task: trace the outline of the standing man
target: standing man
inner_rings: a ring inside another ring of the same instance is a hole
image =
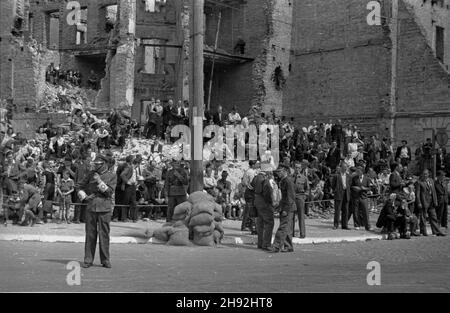
[[[133,218],[135,214],[134,213],[137,207],[136,199],[137,177],[134,164],[135,164],[135,157],[131,155],[126,158],[126,163],[125,167],[120,175],[120,179],[122,184],[121,189],[123,192],[123,199],[122,216],[122,221],[126,223],[129,222],[129,218]]]
[[[217,112],[213,115],[213,118],[214,124],[220,126],[218,127],[223,127],[226,119],[225,113],[224,115],[222,107],[220,104],[217,108]]]
[[[138,210],[136,198],[137,185],[138,185],[137,177],[142,176],[141,164],[142,162],[142,155],[137,155],[131,163],[132,164],[128,163],[131,159],[127,160],[128,166],[124,170],[121,175],[121,180],[125,183],[125,187],[124,204],[129,206],[129,214],[131,219],[133,223],[137,223],[138,219]]]
[[[331,147],[328,153],[325,162],[326,160],[326,165],[331,168],[332,171],[334,172],[339,164],[341,157],[341,153],[338,147],[337,146],[337,141],[333,141],[331,145]]]
[[[245,172],[243,177],[242,182],[245,188],[244,197],[245,201],[245,205],[243,213],[243,217],[241,227],[241,231],[250,230],[252,234],[256,234],[255,215],[256,214],[252,213],[257,211],[254,207],[255,194],[254,189],[252,185],[253,180],[256,175],[256,161],[251,160],[249,163],[249,169]]]
[[[337,230],[339,227],[339,219],[341,218],[342,229],[348,230],[349,208],[351,197],[350,187],[351,185],[351,178],[348,172],[348,168],[346,162],[341,162],[340,170],[338,174],[337,172],[332,179],[332,187],[334,194],[335,207],[334,226],[333,230]]]
[[[416,184],[416,189],[417,193],[416,200],[416,206],[419,216],[418,218],[420,222],[420,233],[424,236],[428,236],[426,226],[426,219],[428,214],[429,221],[432,231],[433,235],[440,236],[446,236],[440,230],[439,226],[435,207],[436,208],[438,204],[438,201],[434,181],[430,178],[430,174],[429,170],[425,169],[420,179]]]
[[[411,149],[406,145],[408,144],[406,140],[403,140],[402,142],[402,146],[397,148],[395,159],[397,160],[400,159],[400,162],[402,166],[408,166],[411,161],[412,157]]]
[[[222,174],[222,178],[217,181],[218,198],[218,203],[222,205],[223,211],[223,216],[226,218],[231,219],[232,212],[231,211],[231,193],[232,189],[231,182],[227,180],[228,175],[228,171],[223,171]]]
[[[87,155],[84,153],[82,153],[74,164],[75,168],[75,176],[74,178],[75,182],[75,186],[79,186],[84,180],[87,176],[89,174],[90,168],[89,162],[87,160]],[[81,205],[76,205],[75,208],[73,222],[75,224],[80,224],[80,222],[85,222],[86,210],[85,206]],[[82,202],[78,195],[79,190],[77,189],[75,190],[74,201],[76,204]]]
[[[357,167],[356,174],[352,179],[351,190],[352,207],[352,211],[349,216],[349,220],[352,213],[356,231],[360,229],[363,225],[367,231],[371,231],[370,220],[369,222],[368,201],[367,194],[370,190],[370,179],[363,174],[363,168],[361,165]]]
[[[448,186],[448,182],[445,181],[446,178],[444,170],[439,170],[437,176],[435,186],[438,204],[437,209],[437,215],[438,225],[442,227],[447,228],[448,218],[448,203],[449,199]]]
[[[257,248],[266,251],[271,251],[271,244],[274,225],[274,209],[272,203],[272,189],[268,175],[264,172],[259,172],[254,178],[251,184],[254,191],[254,205],[257,211],[257,219],[256,223],[258,239],[258,243]]]
[[[295,187],[293,182],[288,173],[291,170],[286,166],[281,166],[279,170],[280,184],[279,183],[282,197],[280,204],[280,224],[275,236],[275,240],[270,251],[271,253],[286,252],[294,252],[292,241],[293,225],[293,217],[296,209],[295,198]]]
[[[401,193],[401,192],[403,188],[402,179],[400,172],[401,172],[401,168],[400,164],[396,163],[393,163],[391,167],[391,172],[392,172],[389,178],[389,180],[390,192],[398,194]]]
[[[87,200],[86,225],[85,256],[82,268],[88,268],[92,266],[94,260],[97,241],[97,236],[99,240],[100,256],[101,264],[106,268],[111,268],[109,249],[110,239],[110,227],[111,217],[114,199],[114,191],[116,187],[117,179],[116,175],[109,166],[113,162],[112,153],[108,152],[103,155],[97,155],[91,171],[83,182],[79,186],[80,190],[87,195],[86,202]]]
[[[300,236],[302,239],[306,237],[305,214],[305,205],[307,194],[311,193],[310,192],[310,188],[309,183],[307,176],[305,172],[307,166],[303,167],[303,163],[296,161],[295,166],[294,180],[295,188],[295,200],[297,211],[299,228]],[[293,220],[294,226],[295,224],[295,214],[294,212]],[[293,228],[293,236],[295,236],[295,225]]]
[[[167,222],[171,222],[174,212],[174,208],[187,200],[187,187],[189,184],[189,180],[187,171],[181,166],[180,162],[174,160],[172,163],[173,168],[169,169],[166,174],[164,190],[165,190],[166,202],[168,205],[166,218]]]

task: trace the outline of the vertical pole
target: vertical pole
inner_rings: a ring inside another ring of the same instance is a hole
[[[203,127],[204,105],[204,57],[203,53],[204,49],[204,0],[191,0],[190,36],[191,40],[190,47],[190,71],[189,75],[190,103],[191,131],[191,178],[190,182],[191,192],[194,192],[203,190]]]
[[[221,21],[222,17],[222,13],[220,11],[219,13],[218,22],[216,35],[215,42],[213,59],[209,85],[209,91],[208,97],[207,110],[210,110],[211,108],[211,101],[212,89],[214,73],[215,68],[216,54],[218,47],[218,41],[220,30]]]
[[[437,156],[436,141],[436,129],[433,129],[432,132],[432,147],[433,145],[432,152],[432,176],[434,180],[436,177]]]
[[[397,83],[398,61],[399,39],[399,0],[392,0],[392,8],[391,29],[392,49],[391,72],[391,86],[390,109],[390,136],[393,144],[394,143],[395,131],[395,118],[397,106]]]

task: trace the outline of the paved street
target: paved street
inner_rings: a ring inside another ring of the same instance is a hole
[[[65,269],[67,263],[74,260],[81,261],[83,253],[83,244],[0,242],[0,291],[112,292],[330,292],[450,292],[450,238],[442,238],[430,237],[411,240],[381,241],[341,244],[308,245],[298,246],[294,254],[279,254],[273,255],[258,251],[252,246],[224,246],[217,248],[181,248],[156,245],[112,245],[113,270],[109,270],[97,267],[82,271],[81,286],[71,287],[66,284],[66,276],[69,271]],[[378,261],[381,265],[381,287],[369,287],[366,282],[366,277],[369,272],[366,268],[369,261]]]

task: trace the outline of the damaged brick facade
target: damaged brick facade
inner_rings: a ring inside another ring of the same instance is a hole
[[[296,124],[306,125],[312,121],[327,122],[331,119],[342,119],[344,123],[352,123],[357,125],[368,135],[378,132],[382,136],[388,136],[391,119],[390,110],[392,74],[392,40],[391,26],[389,18],[392,14],[392,0],[380,1],[382,9],[382,26],[369,26],[366,19],[368,13],[367,2],[356,0],[339,0],[332,3],[325,0],[300,0],[294,2],[294,25],[290,76],[288,80],[283,103],[283,115],[296,117]],[[399,16],[400,22],[396,86],[396,93],[394,124],[394,138],[397,143],[403,139],[408,140],[413,147],[430,137],[430,129],[443,128],[450,134],[450,102],[449,75],[440,62],[421,31],[413,10],[408,7],[405,0],[399,0]]]
[[[366,134],[379,133],[386,137],[393,118],[395,140],[407,139],[416,145],[430,135],[430,129],[445,128],[450,132],[450,101],[448,65],[450,54],[449,0],[442,1],[442,7],[436,7],[437,0],[399,0],[399,17],[398,74],[393,85],[393,65],[392,0],[380,0],[383,18],[381,26],[369,26],[366,19],[368,14],[367,1],[349,0],[205,0],[205,105],[210,101],[211,112],[220,104],[228,111],[235,105],[243,115],[254,105],[267,113],[274,108],[277,114],[295,118],[296,124],[304,126],[314,120],[321,122],[338,119],[358,125]],[[149,99],[174,100],[189,100],[188,77],[190,0],[79,0],[83,12],[81,25],[67,26],[68,2],[57,0],[1,0],[0,41],[1,66],[0,93],[1,99],[11,99],[22,113],[39,101],[46,67],[52,62],[64,69],[76,69],[82,72],[82,85],[86,86],[91,70],[101,79],[101,88],[95,100],[96,108],[107,110],[115,108],[130,110],[134,119],[144,121],[144,107]],[[439,55],[435,31],[437,25],[443,29],[443,57]],[[13,29],[19,17],[23,17],[21,33]],[[395,104],[390,94],[394,84],[396,92]],[[59,25],[55,31],[55,18]],[[415,125],[413,132],[408,125]],[[219,14],[221,19],[218,33]]]

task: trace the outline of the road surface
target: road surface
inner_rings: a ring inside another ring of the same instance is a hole
[[[69,271],[65,268],[69,261],[82,261],[83,251],[83,244],[0,242],[0,292],[164,292],[413,292],[450,292],[450,238],[427,237],[411,240],[379,241],[352,243],[296,246],[296,252],[289,254],[270,254],[257,250],[254,246],[209,248],[187,247],[170,247],[162,245],[112,245],[111,249],[113,269],[109,270],[99,266],[81,271],[81,286],[69,286],[65,280]],[[381,286],[368,286],[367,281],[368,270],[366,265],[372,261],[380,262],[381,268]]]

